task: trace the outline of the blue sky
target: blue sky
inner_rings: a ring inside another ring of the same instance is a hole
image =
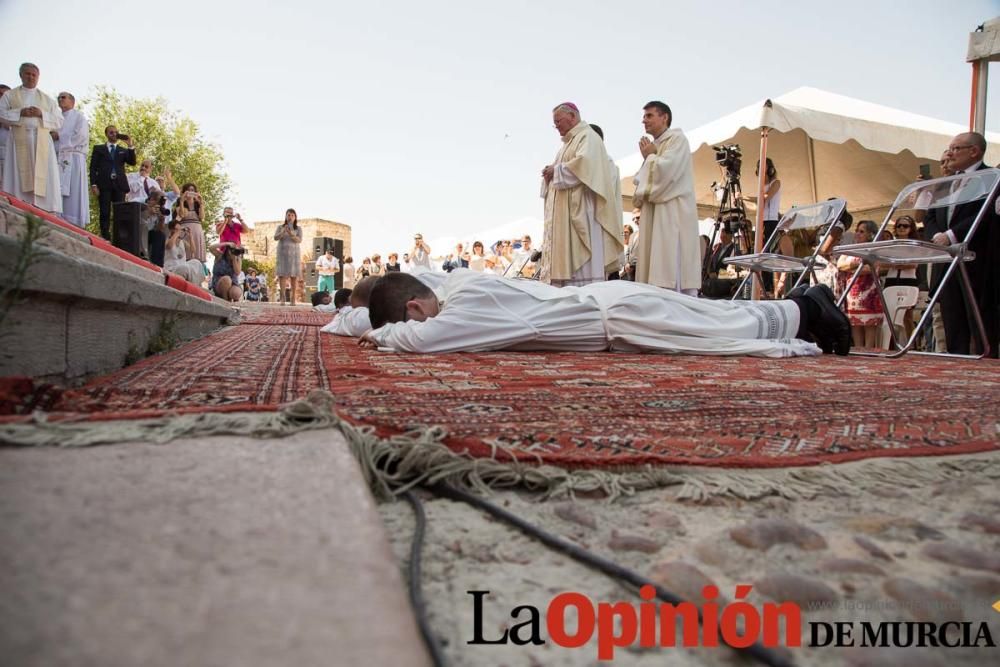
[[[50,5],[22,0],[0,0],[0,23],[4,28],[0,82],[17,85],[17,65],[27,59],[41,66],[41,89],[53,94],[64,88],[83,98],[97,84],[111,85],[128,96],[161,96],[199,123],[205,135],[223,147],[241,211],[250,219],[277,219],[291,206],[303,217],[324,217],[353,225],[355,255],[405,249],[416,230],[428,237],[462,235],[524,217],[541,218],[537,175],[559,146],[549,110],[560,101],[573,100],[586,120],[603,125],[612,157],[634,154],[641,131],[641,106],[652,98],[671,104],[675,126],[690,129],[757,100],[805,85],[954,122],[967,124],[971,68],[964,62],[969,31],[1000,12],[997,0],[889,2],[602,2],[583,0],[576,3],[514,0],[502,2],[322,2],[252,0],[242,3],[175,0],[167,13],[154,11],[162,5],[109,2],[66,3],[53,13]],[[994,65],[987,129],[1000,131],[1000,67]]]

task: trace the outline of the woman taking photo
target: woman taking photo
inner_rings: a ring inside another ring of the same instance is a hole
[[[279,286],[279,298],[281,303],[289,302],[292,306],[296,305],[297,291],[302,278],[301,248],[302,232],[297,223],[297,214],[293,208],[286,211],[285,222],[277,228],[273,239],[278,242],[276,262],[276,270]]]
[[[181,196],[178,202],[176,217],[187,231],[192,245],[193,253],[191,257],[205,263],[206,259],[206,251],[204,231],[202,225],[204,218],[204,208],[201,197],[194,183],[186,183],[182,188]]]
[[[195,285],[201,285],[205,276],[204,265],[198,260],[193,258],[193,249],[188,229],[180,224],[177,220],[172,220],[168,225],[168,238],[165,244],[164,270],[182,277],[186,281]]]
[[[210,289],[212,293],[221,298],[233,302],[239,302],[242,297],[242,290],[238,283],[238,277],[241,271],[241,263],[244,250],[234,245],[230,241],[213,245],[209,248],[216,259],[213,265]]]

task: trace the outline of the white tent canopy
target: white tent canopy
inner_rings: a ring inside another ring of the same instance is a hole
[[[692,150],[697,200],[700,206],[718,205],[710,184],[724,179],[715,160],[714,145],[740,144],[743,155],[742,184],[744,196],[758,194],[754,168],[759,159],[760,127],[769,127],[767,155],[774,163],[782,184],[781,208],[783,212],[795,205],[804,205],[836,196],[846,198],[851,213],[872,212],[887,209],[901,188],[916,179],[921,164],[930,163],[932,175],[940,175],[939,158],[953,136],[968,131],[966,127],[804,86],[768,101],[755,103],[687,133]],[[643,161],[638,153],[617,162],[623,176],[622,191],[628,201],[634,191],[632,177]],[[1000,159],[1000,133],[988,133],[986,163],[994,166]]]

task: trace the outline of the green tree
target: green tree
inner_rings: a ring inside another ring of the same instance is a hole
[[[153,160],[153,176],[163,175],[164,169],[169,168],[178,187],[188,182],[195,183],[205,206],[204,228],[208,231],[214,221],[218,220],[231,194],[231,182],[225,170],[224,156],[220,147],[201,136],[197,123],[171,109],[164,98],[145,99],[125,97],[110,87],[98,86],[92,95],[81,101],[80,108],[90,121],[91,145],[105,142],[104,130],[107,125],[114,125],[119,131],[133,137],[137,155],[137,167],[146,158]],[[99,228],[99,212],[95,196],[91,204],[89,230],[96,233]]]

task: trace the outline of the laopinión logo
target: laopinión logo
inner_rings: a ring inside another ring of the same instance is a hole
[[[643,602],[595,602],[581,593],[565,592],[555,595],[546,606],[544,624],[548,637],[554,644],[566,648],[581,648],[597,636],[597,659],[604,661],[614,660],[615,649],[637,645],[642,648],[707,647],[730,646],[734,648],[746,648],[758,642],[767,648],[802,646],[801,607],[794,602],[764,603],[760,609],[745,600],[753,587],[737,584],[733,601],[720,608],[718,587],[708,585],[701,590],[705,602],[700,607],[690,602],[675,604],[654,602],[657,593],[652,585],[643,585],[638,592]],[[951,622],[941,624],[918,622],[830,622],[809,622],[809,646],[815,648],[856,646],[887,647],[996,647],[987,623]],[[542,635],[542,612],[534,605],[518,605],[510,611],[511,619],[517,622],[492,639],[484,636],[483,609],[490,590],[469,590],[473,605],[473,637],[467,645],[543,645],[547,641]],[[575,611],[574,630],[568,629],[567,614]],[[678,644],[677,621],[683,626]]]

